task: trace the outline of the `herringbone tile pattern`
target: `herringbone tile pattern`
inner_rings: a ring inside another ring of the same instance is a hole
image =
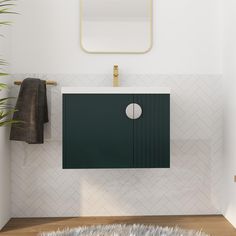
[[[62,170],[62,146],[61,142],[62,134],[62,102],[60,90],[61,86],[110,86],[112,77],[107,75],[35,75],[15,75],[13,79],[22,79],[26,77],[36,77],[58,81],[59,85],[48,89],[48,96],[50,123],[46,125],[45,130],[46,141],[44,145],[29,145],[17,142],[12,142],[12,192],[11,196],[12,202],[12,217],[76,216],[147,215],[216,214],[220,212],[220,200],[222,147],[222,109],[221,86],[221,75],[130,75],[123,78],[122,86],[167,86],[171,88],[171,168],[167,169],[119,170]],[[13,94],[17,94],[17,88],[12,88]]]

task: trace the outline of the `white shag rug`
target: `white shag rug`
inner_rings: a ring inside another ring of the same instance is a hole
[[[165,227],[166,228],[156,226],[140,225],[99,225],[97,226],[81,227],[72,229],[68,229],[63,231],[52,232],[46,233],[41,233],[40,236],[210,236],[200,231],[186,230],[181,229],[177,227],[173,228]]]

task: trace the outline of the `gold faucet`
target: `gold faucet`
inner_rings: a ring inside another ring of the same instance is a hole
[[[113,72],[113,87],[119,87],[119,70],[118,65],[114,65]]]

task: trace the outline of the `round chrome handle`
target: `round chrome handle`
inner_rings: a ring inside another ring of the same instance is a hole
[[[126,108],[126,114],[128,118],[133,119],[137,119],[141,117],[142,113],[142,109],[140,105],[136,103],[133,103],[129,104]]]

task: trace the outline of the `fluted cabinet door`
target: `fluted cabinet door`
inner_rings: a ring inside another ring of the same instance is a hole
[[[134,121],[134,168],[170,168],[170,95],[166,94],[160,94],[140,95],[136,94],[138,95],[134,95],[134,102],[139,104],[142,109],[142,114],[140,118]]]

